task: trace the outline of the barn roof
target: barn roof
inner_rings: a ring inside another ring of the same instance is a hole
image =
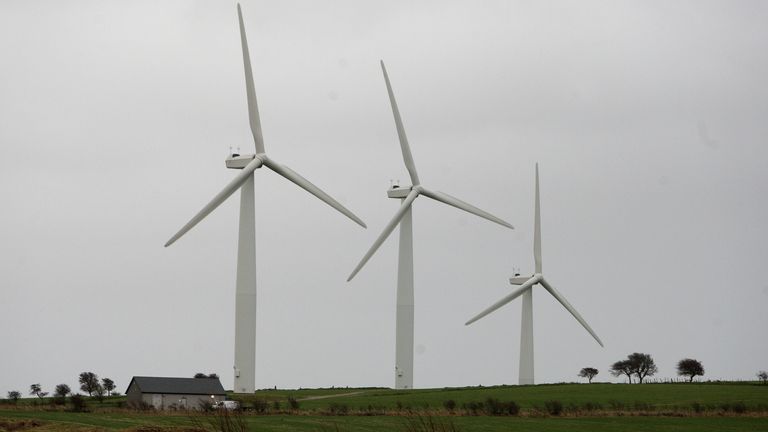
[[[225,391],[218,378],[191,378],[169,377],[152,377],[134,376],[129,384],[128,389],[135,384],[142,393],[186,394],[225,395]]]

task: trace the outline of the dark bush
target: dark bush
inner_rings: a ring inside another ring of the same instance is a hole
[[[299,403],[294,397],[290,396],[289,396],[287,400],[289,405],[290,409],[294,410],[298,410],[299,408]]]
[[[747,412],[747,408],[745,404],[742,402],[735,402],[731,404],[731,410],[736,413],[741,414]]]
[[[261,399],[255,398],[252,403],[254,411],[255,411],[262,414],[267,412],[269,408],[269,404],[268,403],[265,399]]]
[[[361,415],[370,416],[381,416],[386,415],[386,411],[385,407],[381,406],[375,406],[370,404],[366,407],[361,407],[359,411]]]
[[[613,410],[618,411],[622,411],[626,408],[623,402],[616,400],[610,400],[608,403],[610,408]]]
[[[520,407],[517,403],[513,401],[509,401],[504,404],[504,408],[507,415],[511,415],[514,416],[518,415],[520,411]]]
[[[454,411],[456,407],[456,403],[454,400],[450,399],[443,402],[443,404],[444,408],[450,412],[452,412]]]
[[[81,394],[75,394],[70,397],[70,402],[72,406],[71,411],[74,412],[87,412],[87,407],[85,399]]]
[[[582,408],[587,411],[591,411],[602,410],[603,408],[601,404],[596,402],[587,402],[583,404]]]
[[[652,404],[645,402],[639,401],[635,401],[634,405],[634,409],[637,411],[651,411],[655,408]]]
[[[493,398],[488,398],[485,403],[480,405],[484,407],[486,413],[493,416],[510,415],[518,415],[520,409],[518,405],[513,401],[506,402],[502,402],[497,399]]]
[[[697,413],[701,413],[701,412],[705,411],[705,406],[698,402],[693,402],[691,405],[692,410]]]
[[[467,412],[467,414],[473,415],[477,415],[480,411],[484,410],[484,404],[481,402],[476,402],[472,401],[467,403],[462,404],[462,408]]]
[[[552,400],[550,401],[546,401],[545,404],[545,408],[547,412],[551,415],[557,416],[561,414],[563,410],[563,405],[560,401],[556,400]]]
[[[331,403],[329,406],[328,410],[331,415],[341,415],[339,416],[347,415],[349,411],[349,406],[345,404],[337,403]]]

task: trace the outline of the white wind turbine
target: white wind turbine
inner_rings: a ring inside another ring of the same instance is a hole
[[[386,69],[382,60],[381,65],[391,104],[404,161],[412,182],[412,186],[393,186],[388,192],[388,197],[402,200],[401,206],[346,281],[351,281],[393,231],[396,226],[400,225],[397,290],[395,389],[413,388],[414,310],[413,261],[412,218],[412,203],[418,196],[423,195],[438,201],[455,207],[510,228],[514,228],[510,224],[499,218],[458,199],[441,192],[430,190],[421,185]]]
[[[587,330],[600,345],[604,346],[601,340],[587,323],[568,301],[544,279],[542,272],[541,231],[539,185],[538,164],[536,164],[535,193],[535,211],[534,244],[535,273],[529,277],[521,277],[517,276],[509,279],[512,285],[520,285],[520,287],[468,321],[465,325],[469,325],[498,309],[522,295],[522,315],[520,349],[519,376],[519,384],[534,384],[534,371],[532,290],[535,285],[540,284],[573,315],[576,320]]]
[[[225,160],[227,168],[242,170],[226,186],[165,244],[166,248],[172,244],[221,204],[239,188],[241,192],[236,287],[234,382],[234,391],[238,393],[251,393],[255,391],[256,286],[255,241],[254,171],[260,167],[265,166],[299,186],[364,227],[364,222],[330,196],[294,171],[268,157],[265,152],[247,42],[240,5],[237,5],[244,65],[250,126],[255,144],[256,154],[244,155],[233,155]]]

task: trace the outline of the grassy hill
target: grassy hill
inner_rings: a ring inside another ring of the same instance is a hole
[[[258,391],[253,397],[231,396],[249,403],[256,399],[285,402],[289,396],[299,401],[300,410],[325,410],[334,405],[346,405],[351,409],[366,409],[370,406],[387,410],[410,409],[443,408],[446,401],[453,400],[458,408],[466,404],[483,402],[490,398],[506,401],[514,401],[522,408],[543,408],[547,402],[558,401],[565,407],[572,406],[584,407],[588,404],[605,409],[656,409],[691,408],[695,402],[705,407],[716,407],[722,405],[740,403],[753,410],[768,411],[768,386],[751,383],[714,383],[652,384],[636,385],[596,383],[592,384],[558,384],[523,386],[510,386],[404,390],[382,389],[349,389],[269,390]]]
[[[278,390],[262,390],[253,395],[230,395],[252,410],[240,417],[248,430],[263,431],[305,430],[310,431],[418,431],[441,430],[474,431],[634,431],[768,431],[768,385],[741,383],[650,384],[638,385],[596,383],[430,389],[404,391],[378,388],[353,388]],[[0,431],[10,430],[26,421],[29,432],[67,431],[71,432],[116,431],[154,432],[203,430],[216,413],[207,416],[186,412],[143,412],[124,409],[124,397],[108,398],[102,405],[95,400],[88,400],[89,413],[65,412],[62,406],[52,406],[45,401],[21,400],[18,405],[0,405]],[[506,403],[513,400],[520,410],[517,416],[492,416],[487,408],[490,399]],[[290,409],[289,397],[298,401],[298,409]],[[435,422],[435,427],[426,427],[422,422]],[[550,408],[560,405],[560,410],[556,412]]]

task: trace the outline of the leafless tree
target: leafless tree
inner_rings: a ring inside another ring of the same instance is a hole
[[[610,368],[610,372],[613,376],[617,376],[626,375],[630,384],[632,383],[632,374],[634,373],[631,362],[628,360],[621,360],[614,363]]]

